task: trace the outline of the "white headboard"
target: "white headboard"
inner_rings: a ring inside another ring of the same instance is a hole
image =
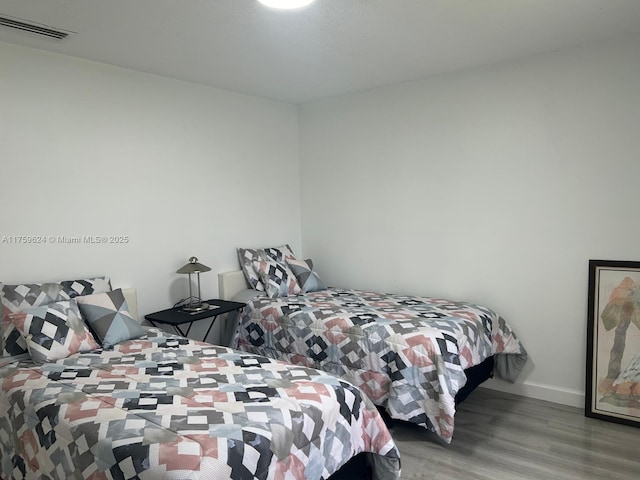
[[[231,300],[235,295],[244,290],[251,288],[247,282],[242,270],[223,272],[218,274],[218,286],[220,298],[224,300]]]
[[[138,315],[138,311],[137,292],[135,288],[122,288],[123,295],[126,301],[129,308],[129,312],[132,314],[133,318],[139,322],[141,321]]]

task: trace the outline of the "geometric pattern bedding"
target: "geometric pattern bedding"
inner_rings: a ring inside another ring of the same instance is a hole
[[[36,365],[27,360],[0,367],[0,477],[4,479],[40,478],[63,479],[100,478],[127,479],[193,478],[198,479],[325,479],[358,452],[371,452],[376,457],[372,463],[378,478],[399,478],[399,454],[377,410],[357,388],[322,372],[175,336],[156,329],[149,329],[147,337],[120,343],[112,350],[78,354],[50,363]]]
[[[65,281],[57,283],[39,283],[11,285],[0,282],[0,301],[1,305],[0,326],[0,356],[7,357],[26,353],[27,347],[23,336],[17,331],[9,318],[10,314],[22,311],[27,308],[44,306],[55,302],[69,300],[75,297],[105,292],[111,290],[110,278],[108,276]]]
[[[232,343],[234,348],[329,372],[345,379],[362,389],[375,404],[384,407],[392,418],[413,422],[433,431],[446,443],[450,443],[453,435],[456,393],[466,384],[465,369],[479,364],[492,355],[497,360],[514,360],[515,376],[526,362],[526,352],[505,320],[484,306],[441,299],[332,288],[293,297],[268,299],[262,296],[252,299],[242,312]]]

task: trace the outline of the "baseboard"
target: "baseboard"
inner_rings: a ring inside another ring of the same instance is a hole
[[[565,405],[582,408],[584,408],[585,396],[584,392],[531,382],[518,383],[512,384],[501,380],[491,379],[482,384],[480,388],[485,388],[523,396]]]

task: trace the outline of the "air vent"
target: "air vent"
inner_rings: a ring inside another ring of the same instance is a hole
[[[5,16],[0,16],[0,26],[7,27],[27,32],[41,36],[45,36],[49,38],[53,38],[59,40],[66,38],[70,34],[75,32],[62,31],[58,29],[54,29],[47,26],[35,24],[36,23],[27,23],[26,21]]]

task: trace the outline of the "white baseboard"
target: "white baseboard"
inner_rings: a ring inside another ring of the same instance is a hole
[[[585,393],[581,391],[530,382],[518,383],[513,384],[503,381],[495,379],[489,379],[480,386],[484,388],[490,389],[537,399],[570,406],[583,408],[585,403]]]

